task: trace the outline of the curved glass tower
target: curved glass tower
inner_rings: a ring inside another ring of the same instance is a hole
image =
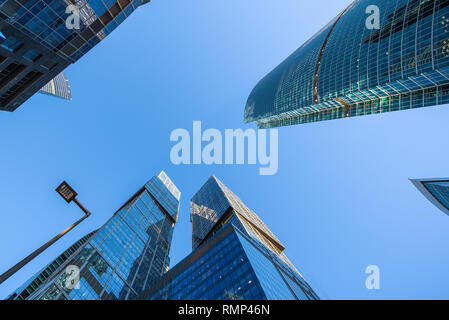
[[[357,0],[260,81],[249,96],[245,110],[245,122],[257,122],[259,128],[267,128],[292,125],[429,106],[449,103],[449,0],[381,0],[375,2],[379,12],[379,28],[370,24],[376,13],[370,9],[374,1],[364,0]]]

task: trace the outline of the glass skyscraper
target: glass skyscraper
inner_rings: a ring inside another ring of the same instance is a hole
[[[67,99],[67,92],[69,88],[63,88],[62,91],[52,90],[52,84],[46,85],[59,74],[69,65],[79,59],[114,30],[121,23],[139,6],[148,2],[147,0],[0,0],[0,110],[13,111],[31,96],[42,88],[43,92],[53,94]],[[61,85],[68,85],[68,83],[55,80]]]
[[[257,122],[259,128],[268,128],[328,120],[445,104],[449,103],[449,0],[382,0],[376,1],[358,0],[354,2],[258,83],[249,96],[245,110],[245,122]],[[379,9],[379,26],[375,25],[376,11],[372,5]]]
[[[148,289],[162,277],[169,269],[169,254],[174,227],[178,217],[180,192],[164,172],[154,177],[122,206],[105,225],[104,225],[80,247],[46,279],[34,289],[26,299],[41,300],[95,300],[134,299]]]
[[[442,179],[412,179],[411,181],[418,189],[429,201],[446,214],[449,215],[449,178]]]
[[[63,72],[62,72],[54,78],[48,83],[43,87],[41,88],[39,92],[42,93],[55,96],[61,98],[68,100],[71,100],[72,97],[71,94],[70,86],[68,81],[67,78]]]
[[[290,262],[284,254],[284,247],[257,215],[244,205],[242,201],[215,177],[211,177],[192,199],[191,203],[192,239],[193,252],[171,270],[155,285],[139,298],[151,300],[240,300],[244,299],[261,300],[319,299],[316,294]]]
[[[62,264],[66,261],[83,245],[95,234],[95,231],[85,236],[71,246],[44,268],[26,282],[12,294],[6,299],[11,300],[24,300],[28,297],[40,287],[46,280],[50,278],[53,273],[57,271]]]

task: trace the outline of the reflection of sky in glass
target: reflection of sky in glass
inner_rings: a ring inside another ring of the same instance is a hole
[[[66,58],[68,52],[68,56],[73,62],[78,59],[108,35],[138,7],[142,4],[142,0],[134,0],[122,2],[127,5],[123,12],[115,1],[110,2],[106,6],[102,0],[77,0],[74,4],[79,11],[80,19],[80,29],[67,29],[66,22],[70,15],[66,12],[67,2],[62,0],[53,0],[49,1],[37,0],[28,0],[23,2],[11,11],[12,7],[9,2],[0,7],[0,11],[8,16],[8,23],[39,40],[44,45]],[[102,16],[109,8],[113,8],[110,12],[121,12],[112,19]],[[83,44],[80,46],[73,41],[75,35],[80,35]],[[72,51],[67,51],[62,49],[67,45],[72,46],[78,46]],[[98,24],[101,17],[103,21],[107,21],[106,25]]]
[[[434,182],[424,183],[433,196],[441,203],[447,208],[449,209],[449,182],[447,181],[442,181],[440,182]]]
[[[447,177],[449,153],[447,146],[447,123],[449,107],[428,108],[284,128],[279,133],[279,173],[271,177],[260,177],[255,166],[173,166],[169,160],[169,133],[176,128],[192,129],[192,120],[201,120],[205,128],[237,128],[242,126],[243,105],[255,83],[348,5],[348,0],[284,1],[195,1],[154,1],[141,8],[79,63],[66,70],[72,85],[74,98],[71,103],[37,94],[13,115],[0,113],[1,150],[0,165],[2,177],[0,184],[1,211],[10,213],[3,216],[0,237],[0,252],[10,252],[12,241],[18,253],[34,249],[23,234],[40,236],[43,242],[72,223],[80,209],[57,200],[52,190],[62,178],[72,181],[92,216],[0,287],[0,297],[5,297],[81,237],[104,224],[115,210],[153,173],[163,168],[182,191],[181,209],[171,248],[171,266],[190,254],[192,248],[189,203],[191,197],[211,174],[217,175],[264,221],[286,246],[286,253],[321,298],[346,299],[434,299],[449,298],[448,219],[425,200],[407,180],[413,177]],[[373,263],[380,266],[382,274],[382,291],[366,291],[364,269]],[[6,270],[16,262],[12,256],[6,254],[0,261],[0,270]],[[29,203],[23,201],[23,189],[31,190]],[[61,129],[70,135],[60,135]],[[61,154],[69,155],[61,161]],[[135,41],[137,35],[144,41]]]
[[[256,85],[248,100],[245,115],[246,122],[257,121],[260,127],[265,128],[298,124],[394,111],[449,103],[449,51],[447,47],[449,25],[446,18],[449,14],[449,3],[431,1],[385,0],[376,2],[381,14],[379,30],[371,30],[366,27],[366,8],[373,3],[368,0],[359,0],[350,6],[341,17],[323,29],[291,55]]]
[[[155,199],[153,195],[145,188],[143,188],[121,209],[89,240],[93,247],[89,244],[77,251],[58,272],[68,265],[75,265],[80,270],[81,284],[78,288],[71,288],[66,285],[66,281],[71,275],[64,271],[58,275],[58,280],[54,283],[61,295],[54,293],[54,287],[43,286],[30,297],[34,299],[42,297],[46,299],[59,299],[63,298],[82,299],[95,296],[103,300],[116,299],[130,299],[140,294],[147,289],[167,271],[169,266],[169,259],[168,255],[175,221]],[[166,185],[169,178],[165,176],[165,183],[159,184],[153,179],[146,186],[152,186],[152,192],[159,196],[168,192]],[[179,204],[170,202],[178,208]],[[177,188],[172,184],[171,189]],[[176,217],[177,212],[173,212]],[[141,238],[141,234],[146,236]]]

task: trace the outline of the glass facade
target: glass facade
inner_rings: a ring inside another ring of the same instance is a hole
[[[134,299],[148,289],[169,270],[169,253],[176,219],[168,212],[179,205],[180,193],[165,173],[161,172],[158,176],[154,177],[140,190],[102,227],[80,249],[75,252],[69,260],[60,267],[58,271],[50,280],[45,282],[29,299],[53,300],[58,299],[89,300],[97,300]],[[167,199],[168,206],[157,199]],[[75,278],[79,280],[74,282]]]
[[[226,299],[231,300],[249,299],[262,300],[318,299],[318,297],[283,253],[284,247],[257,215],[244,205],[242,201],[215,177],[211,177],[205,184],[194,196],[191,201],[192,243],[193,253],[168,272],[160,281],[139,299],[212,300]]]
[[[449,216],[449,177],[444,179],[419,179],[411,180],[412,182],[424,195],[430,201],[441,210]]]
[[[75,62],[106,37],[132,13],[139,6],[149,2],[148,0],[0,0],[0,110],[13,111],[38,91],[67,99],[71,98],[70,88],[61,73],[66,67]]]
[[[64,73],[62,72],[43,87],[41,88],[40,92],[46,94],[54,96],[68,100],[71,100],[72,96],[71,95],[71,91],[69,83]]]
[[[266,298],[254,272],[235,232],[229,232],[217,241],[209,243],[207,247],[200,249],[185,259],[173,269],[168,272],[161,282],[151,289],[149,293],[145,294],[142,298],[150,300],[215,300],[238,299],[259,299],[261,300]]]
[[[257,215],[244,205],[242,201],[220,181],[216,177],[212,176],[194,196],[191,201],[190,207],[192,227],[192,246],[194,250],[201,244],[208,239],[217,228],[224,222],[232,217],[236,213],[238,218],[235,222],[241,221],[246,226],[250,222],[252,229],[260,231],[267,240],[275,246],[283,250],[284,248],[280,242]]]
[[[166,274],[163,279],[138,299],[155,300],[299,300],[312,300],[318,298],[311,288],[300,278],[293,274],[267,254],[267,252],[254,241],[231,224],[222,229],[208,242],[195,251]]]
[[[449,208],[449,181],[445,181],[429,182],[425,182],[424,185],[435,198],[446,207]]]
[[[40,287],[62,264],[66,261],[84,244],[94,235],[95,231],[85,236],[70,247],[44,268],[32,277],[12,294],[6,300],[24,300],[28,297]]]
[[[74,62],[80,58],[109,34],[133,12],[137,7],[146,2],[141,0],[26,0],[0,0],[0,11],[7,16],[6,22],[28,35],[59,55]],[[79,28],[75,27],[71,29],[66,27],[66,22],[75,23],[70,17],[76,10],[66,10],[70,6],[79,11]]]
[[[195,195],[191,201],[192,242],[193,250],[210,239],[226,224],[232,224],[246,234],[257,240],[281,259],[293,269],[296,269],[283,252],[285,248],[279,240],[256,214],[251,210],[228,188],[220,181],[216,177],[212,176]]]
[[[409,109],[449,103],[449,0],[382,0],[374,2],[366,0],[357,0],[258,83],[249,96],[245,110],[245,122],[257,121],[259,128],[268,128]],[[374,4],[380,8],[380,29],[371,29],[366,26],[370,16],[366,11],[367,7]]]

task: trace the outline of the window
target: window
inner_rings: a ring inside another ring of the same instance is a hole
[[[32,50],[30,50],[23,56],[27,59],[34,62],[35,61],[41,56],[36,50],[30,49]]]
[[[1,43],[0,45],[10,51],[13,52],[17,51],[22,45],[19,41],[12,37],[10,37],[8,38],[2,42]]]

